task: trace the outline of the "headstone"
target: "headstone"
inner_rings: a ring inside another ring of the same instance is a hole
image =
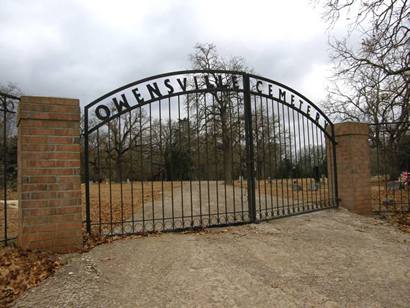
[[[311,182],[308,188],[308,190],[313,191],[317,191],[320,187],[320,183],[317,182],[313,182],[312,184]]]
[[[301,191],[303,189],[302,186],[297,183],[297,181],[294,181],[292,186],[292,190],[295,191]]]
[[[387,183],[387,190],[393,191],[402,189],[402,183],[399,181],[392,181]]]

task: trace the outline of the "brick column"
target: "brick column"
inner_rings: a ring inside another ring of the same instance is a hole
[[[82,247],[82,223],[81,200],[80,165],[80,140],[79,136],[80,114],[79,101],[75,99],[40,97],[22,97],[17,117],[18,129],[18,189],[19,207],[18,246],[24,249],[44,249],[56,252],[68,252],[77,250]]]
[[[370,178],[370,151],[368,141],[369,132],[368,129],[368,124],[364,123],[347,122],[334,125],[335,135],[337,144],[336,147],[336,163],[337,169],[338,191],[341,206],[348,209],[353,212],[359,214],[369,214],[372,212]]]

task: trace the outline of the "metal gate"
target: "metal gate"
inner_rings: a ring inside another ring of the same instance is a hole
[[[18,213],[17,188],[17,139],[16,118],[16,114],[19,98],[12,95],[0,92],[0,119],[1,143],[0,166],[2,174],[0,177],[0,202],[2,203],[0,207],[0,245],[7,246],[10,241],[14,241],[17,235]]]
[[[87,231],[107,235],[179,230],[255,222],[329,208],[337,206],[336,154],[332,123],[320,109],[300,93],[282,84],[266,78],[243,72],[215,70],[208,71],[190,70],[163,74],[143,79],[126,85],[108,93],[84,107],[83,147],[84,151],[83,174],[85,189]]]

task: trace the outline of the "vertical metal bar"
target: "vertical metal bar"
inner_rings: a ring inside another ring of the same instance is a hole
[[[304,173],[303,175],[304,158],[303,160],[304,156],[302,145],[301,139],[302,136],[300,126],[300,114],[301,113],[297,112],[298,129],[299,141],[299,159],[298,161],[300,173],[300,175],[299,173],[302,190],[301,188],[301,195],[302,201],[301,199],[302,207],[302,211],[306,210],[305,209],[304,196],[304,190],[306,187],[306,180],[304,185],[303,181]],[[303,136],[303,143],[305,143],[304,133],[302,130]],[[298,203],[300,204],[299,200]],[[302,124],[303,126],[303,121]]]
[[[232,108],[231,96],[228,91],[228,103],[229,113],[230,133],[230,142],[231,166],[232,188],[233,208],[233,215],[234,219],[232,220],[236,221],[236,199],[235,188],[234,167],[234,150],[233,143],[234,145],[233,130],[234,122],[232,114]]]
[[[284,194],[284,190],[283,173],[282,175],[283,169],[282,149],[282,143],[281,124],[281,118],[279,102],[277,100],[277,112],[278,124],[279,144],[279,173],[281,184],[281,211],[282,215],[285,215],[285,205]]]
[[[139,123],[140,143],[140,169],[141,175],[140,179],[141,185],[141,198],[142,218],[142,231],[144,234],[145,230],[145,211],[144,190],[144,171],[143,154],[143,141],[142,134],[143,136],[142,121],[142,107],[140,107],[139,110]]]
[[[242,133],[241,126],[242,126],[240,112],[240,108],[239,103],[240,99],[238,95],[237,113],[238,129],[238,138],[239,158],[239,167],[240,173],[239,171],[240,179],[241,201],[241,220],[244,221],[244,215],[243,196],[243,181],[242,162],[242,140],[241,131]]]
[[[273,198],[272,177],[272,149],[271,128],[269,122],[270,122],[269,107],[268,98],[265,99],[266,113],[267,132],[268,144],[268,148],[269,162],[268,166],[269,170],[269,177],[268,177],[270,189],[270,203],[271,201],[270,208],[270,216],[272,217],[274,216],[273,211]],[[272,118],[272,123],[274,126],[274,121]],[[265,182],[266,180],[266,175],[265,177]]]
[[[178,108],[178,140],[179,138],[178,147],[179,153],[182,153],[182,147],[181,128],[181,118],[180,101],[180,97],[179,94],[177,98]],[[184,175],[180,174],[180,182],[181,188],[180,186],[181,200],[181,208],[182,226],[184,229],[185,225],[184,207],[183,188],[183,176]]]
[[[279,206],[279,202],[278,198],[279,194],[278,177],[277,179],[278,173],[278,163],[276,139],[277,140],[276,132],[275,105],[273,99],[271,99],[272,111],[273,131],[274,154],[274,161],[275,177],[276,195],[275,193],[276,201],[276,215],[278,216],[280,215]],[[277,119],[278,117],[278,129],[280,125],[279,118],[279,109],[277,113],[278,114]],[[280,129],[279,131],[279,151],[280,149]]]
[[[155,218],[154,197],[154,187],[153,166],[153,159],[152,130],[152,103],[150,103],[149,106],[149,135],[150,163],[150,174],[151,194],[151,200],[152,220],[152,230],[155,231]]]
[[[291,170],[287,170],[290,171],[291,187],[292,208],[292,213],[295,213],[295,202],[293,186],[293,180],[294,182],[293,175],[293,170],[294,164],[293,166],[292,147],[292,132],[290,114],[290,109],[294,110],[293,109],[289,107],[287,107],[288,122],[289,134],[289,158]],[[289,190],[289,185],[287,185],[287,190]]]
[[[190,113],[190,109],[189,102],[190,104],[189,96],[187,93],[186,98],[187,109],[188,127],[188,148],[190,152],[190,155],[192,155],[191,146],[191,130]],[[194,226],[193,213],[193,205],[192,186],[192,176],[190,176],[189,185],[190,183],[190,203],[191,219],[191,223],[190,224],[192,228]]]
[[[321,208],[326,207],[326,205],[324,201],[326,197],[325,192],[325,183],[323,183],[323,179],[322,175],[325,171],[320,168],[324,166],[324,162],[325,156],[323,142],[323,132],[318,129],[317,130],[318,150],[319,154],[318,155],[320,159],[320,163],[323,164],[319,167],[320,187],[320,192],[319,196],[320,200],[320,206]]]
[[[99,228],[99,234],[103,233],[102,232],[102,222],[101,203],[101,167],[100,148],[100,142],[99,131],[100,129],[98,127],[97,132],[97,156],[98,176],[98,202]]]
[[[199,129],[200,125],[199,104],[198,94],[195,95],[196,105],[196,119],[197,123],[196,128],[197,148],[198,169],[199,172],[201,166],[200,159],[200,136]],[[203,225],[202,208],[202,190],[201,177],[197,173],[198,178],[199,194],[199,201],[200,223],[201,227]]]
[[[297,138],[296,131],[295,114],[295,110],[296,109],[292,108],[292,118],[293,128],[294,148],[294,152],[293,169],[295,172],[294,177],[295,175],[296,179],[293,178],[292,181],[291,185],[292,185],[292,192],[294,188],[296,188],[297,209],[297,212],[300,212],[299,191],[299,189],[295,187],[293,185],[295,183],[297,187],[298,183],[298,181],[297,166],[296,168],[298,160],[297,157],[298,157],[297,146]],[[298,136],[299,138],[301,137],[299,136]]]
[[[321,208],[323,207],[322,200],[322,192],[321,173],[321,163],[323,156],[323,148],[321,143],[319,143],[319,132],[320,134],[318,126],[316,126],[316,133],[317,151],[318,170],[319,182],[319,188],[318,186],[319,192],[319,207]]]
[[[217,132],[216,123],[215,98],[213,94],[212,96],[212,100],[213,120],[213,127],[214,147],[214,153],[215,173],[215,186],[216,200],[217,220],[217,224],[221,223],[220,222],[219,198],[219,196],[218,177],[219,173],[218,165],[217,148]]]
[[[265,208],[265,210],[264,214],[266,219],[267,217],[268,210],[267,207],[267,194],[266,173],[266,160],[265,141],[266,143],[265,134],[265,123],[263,123],[268,121],[266,119],[264,122],[263,103],[263,98],[264,97],[260,96],[260,115],[262,131],[262,159],[263,157],[262,167],[263,177],[262,175],[263,180],[264,190]]]
[[[223,156],[224,158],[224,174],[224,198],[225,218],[225,223],[229,222],[228,221],[228,216],[227,211],[228,213],[227,204],[227,189],[226,182],[227,168],[225,160],[226,155],[224,152]],[[221,123],[222,129],[222,142],[224,143],[225,136],[224,135],[228,133],[227,130],[226,116],[227,118],[226,110],[227,106],[225,102],[224,101],[224,93],[225,92],[221,91],[221,101],[225,110],[225,128],[223,128],[224,123]],[[217,96],[217,91],[216,94]],[[221,119],[222,121],[222,116]]]
[[[88,129],[88,110],[86,107],[84,117],[84,163],[85,167],[84,171],[85,179],[85,185],[86,207],[86,229],[88,234],[91,234],[91,228],[90,207],[90,197],[89,176],[89,156],[88,149],[89,145],[88,134],[89,136]]]
[[[8,219],[7,208],[7,133],[6,128],[7,116],[6,111],[7,113],[7,100],[4,96],[3,99],[3,173],[4,205],[4,242],[6,247],[8,243],[8,239],[7,228],[8,224],[7,217]]]
[[[375,136],[376,142],[376,164],[378,188],[378,203],[377,207],[379,212],[381,209],[381,186],[382,184],[380,178],[381,171],[380,168],[380,131],[380,127],[375,125],[376,137]]]
[[[389,180],[389,175],[390,171],[388,167],[387,150],[387,139],[386,141],[388,131],[387,130],[387,123],[384,127],[383,136],[382,148],[383,154],[383,164],[384,168],[383,172],[384,176],[384,184],[385,196],[385,200],[391,199],[389,197],[388,182],[390,179]]]
[[[250,94],[250,84],[249,75],[245,73],[243,76],[244,103],[245,129],[246,149],[247,155],[246,156],[247,164],[247,180],[248,198],[248,202],[250,221],[254,223],[256,222],[255,192],[254,162],[254,148],[253,144],[252,123],[251,95]]]
[[[171,106],[171,99],[169,96],[168,101],[168,107],[169,119],[168,123],[169,127],[169,148],[171,152],[172,146],[172,125]],[[175,227],[175,220],[174,201],[174,197],[173,180],[174,174],[171,174],[171,202],[172,222],[172,228],[174,231]]]
[[[284,170],[285,174],[286,190],[286,199],[287,211],[287,215],[291,214],[290,213],[289,195],[288,186],[288,177],[287,158],[288,160],[287,153],[287,148],[286,141],[287,135],[286,137],[287,132],[285,122],[286,124],[285,117],[285,105],[282,101],[281,106],[282,104],[282,119],[283,131],[284,151],[284,160],[285,166]],[[283,179],[283,174],[282,177]]]
[[[225,138],[225,134],[227,134],[226,111],[227,106],[225,101],[224,100],[224,92],[221,91],[221,100],[220,100],[222,105],[221,108],[221,122],[222,144],[224,144],[223,148],[225,152],[225,148],[226,144],[223,143],[227,140]],[[227,177],[226,179],[227,172],[226,155],[227,154],[223,153],[223,175],[224,195],[224,202],[225,218],[225,222],[229,221],[228,220],[227,207],[227,195],[226,197],[227,191],[226,183]],[[224,112],[224,120],[222,120],[222,110],[226,110]],[[217,96],[217,91],[216,94]]]
[[[331,125],[332,136],[333,138],[332,142],[333,146],[333,165],[334,179],[335,195],[336,207],[339,207],[338,185],[337,174],[337,168],[336,161],[337,163],[336,149],[336,145],[337,145],[335,133],[333,124],[329,124]]]
[[[121,211],[120,215],[121,219],[121,233],[124,234],[124,211],[123,192],[123,188],[122,159],[122,146],[123,148],[122,141],[122,133],[121,116],[119,116],[118,121],[118,151],[117,155],[119,155],[119,157],[117,157],[119,165],[119,170],[120,190],[120,207]]]
[[[326,161],[327,172],[326,177],[327,175],[327,186],[326,184],[327,190],[327,198],[328,198],[327,202],[328,204],[326,205],[330,206],[331,203],[332,205],[332,195],[330,189],[330,180],[328,179],[333,179],[330,175],[331,170],[328,169],[330,169],[329,166],[332,167],[328,164],[332,163],[330,161]],[[334,151],[333,146],[331,138],[330,138],[326,135],[325,135],[326,155],[326,160],[333,159],[327,155],[328,151]],[[332,184],[333,186],[333,181]]]
[[[310,187],[307,189],[310,190],[310,199],[312,200],[309,200],[309,193],[307,193],[308,201],[308,209],[312,209],[313,207],[313,194],[311,182],[312,171],[311,152],[310,134],[309,125],[309,121],[307,117],[305,118],[306,120],[307,135],[307,139],[308,149],[307,147],[308,155],[308,159],[307,157],[308,162],[308,166],[309,182]]]
[[[134,193],[133,182],[134,174],[133,176],[134,168],[133,145],[133,125],[132,114],[133,113],[129,112],[129,142],[130,160],[130,164],[131,164],[130,168],[132,175],[131,179],[130,179],[131,209],[132,229],[132,233],[135,233],[135,223],[134,202]]]
[[[259,167],[260,161],[259,157],[260,153],[259,146],[260,145],[259,138],[258,116],[257,105],[257,98],[255,94],[254,97],[254,110],[255,124],[254,122],[255,131],[254,131],[256,139],[256,181],[258,193],[258,209],[256,209],[256,191],[255,194],[255,211],[259,210],[259,219],[263,218],[262,217],[261,204],[261,199],[260,178],[260,165]]]
[[[161,167],[161,173],[160,171],[161,177],[161,196],[162,216],[162,229],[164,232],[165,228],[165,216],[164,195],[164,170],[165,166],[162,165],[165,163],[165,159],[163,151],[162,142],[162,104],[160,99],[159,101],[159,125],[160,153],[160,158],[162,162]]]
[[[113,234],[113,219],[112,200],[112,168],[111,159],[112,161],[111,152],[111,129],[108,122],[107,126],[108,128],[108,143],[109,163],[109,200],[110,220],[110,233]]]
[[[314,170],[313,175],[315,178],[316,174],[315,174],[318,167],[318,158],[319,158],[317,154],[317,147],[315,143],[315,135],[314,130],[316,129],[317,131],[317,126],[315,126],[313,122],[311,122],[312,138],[312,144],[313,156]],[[315,195],[314,198],[314,208],[317,208],[318,206],[317,198],[318,190],[319,189],[317,186],[316,179],[314,178],[315,187],[314,194]]]
[[[210,192],[210,175],[209,177],[210,171],[209,155],[208,134],[208,125],[207,104],[206,93],[204,93],[204,115],[205,123],[204,121],[205,129],[205,144],[206,150],[205,148],[206,154],[206,160],[207,188],[208,208],[208,225],[212,224],[211,223],[211,213]]]

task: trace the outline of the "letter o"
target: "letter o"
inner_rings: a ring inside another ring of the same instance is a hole
[[[108,107],[104,105],[100,105],[96,108],[95,113],[98,119],[103,121],[109,118],[111,114],[111,113]],[[103,109],[103,113],[102,111]]]

